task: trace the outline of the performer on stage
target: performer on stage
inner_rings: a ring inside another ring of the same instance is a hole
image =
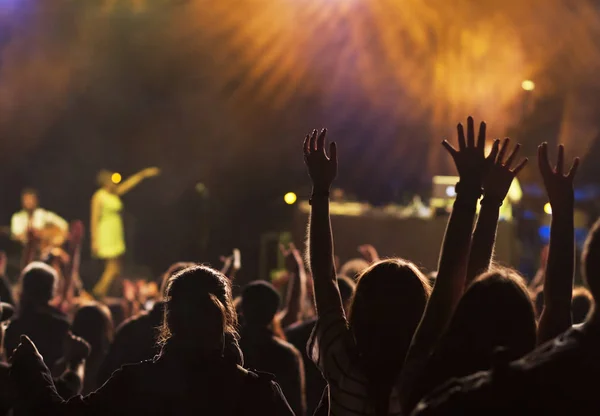
[[[135,174],[120,184],[113,183],[113,173],[108,171],[101,171],[96,178],[100,189],[92,196],[91,217],[91,234],[92,254],[96,257],[105,261],[105,269],[100,279],[93,289],[93,294],[98,298],[105,297],[110,289],[113,282],[121,273],[121,259],[126,250],[123,224],[121,214],[123,207],[120,197],[132,189],[144,179],[156,176],[160,173],[159,168],[147,168]]]
[[[11,221],[11,234],[13,239],[19,241],[24,245],[28,243],[28,236],[32,233],[39,242],[41,250],[62,245],[66,239],[69,227],[67,221],[56,214],[39,207],[39,200],[37,191],[33,189],[25,189],[21,194],[22,210],[14,214]]]

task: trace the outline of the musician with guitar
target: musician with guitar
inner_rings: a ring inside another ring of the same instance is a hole
[[[69,230],[68,222],[58,215],[39,206],[39,199],[37,191],[33,189],[25,189],[21,194],[22,210],[14,214],[11,221],[11,235],[13,239],[20,242],[25,246],[32,246],[31,238],[35,239],[35,246],[34,248],[38,255],[54,247],[59,247],[63,245],[67,238]]]

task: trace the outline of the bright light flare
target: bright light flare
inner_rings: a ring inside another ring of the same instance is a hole
[[[552,215],[552,208],[550,203],[546,203],[544,207],[544,212],[549,215]]]
[[[119,184],[122,180],[122,175],[119,173],[113,173],[111,177],[111,182],[112,180],[113,184]]]
[[[533,81],[529,80],[524,80],[521,85],[523,90],[528,91],[533,91],[535,88],[535,84]]]
[[[284,199],[285,203],[289,205],[293,205],[297,200],[297,195],[293,192],[289,192],[285,194]]]

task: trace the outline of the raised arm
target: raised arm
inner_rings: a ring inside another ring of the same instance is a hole
[[[292,242],[287,249],[282,245],[279,246],[282,254],[285,258],[286,267],[289,278],[288,283],[287,304],[281,315],[281,326],[285,328],[297,322],[302,318],[303,306],[305,304],[306,292],[306,273],[301,255],[299,251]]]
[[[500,208],[508,193],[514,179],[526,165],[529,159],[523,159],[513,170],[511,167],[515,161],[520,148],[520,144],[516,145],[510,155],[506,158],[510,142],[507,137],[503,143],[497,158],[492,165],[484,180],[484,197],[481,203],[481,208],[473,238],[469,258],[466,287],[479,275],[488,270],[492,260]]]
[[[571,306],[575,261],[574,225],[574,195],[573,182],[579,163],[579,158],[575,159],[571,168],[568,173],[564,175],[564,147],[559,145],[556,168],[552,169],[548,156],[548,148],[547,143],[543,143],[538,150],[538,157],[539,167],[552,209],[552,216],[550,242],[544,286],[544,308],[541,315],[538,331],[538,344],[543,343],[557,336],[568,329],[572,324]]]
[[[119,195],[124,195],[135,187],[141,182],[145,179],[157,176],[160,174],[160,170],[155,167],[151,167],[140,171],[133,175],[128,178],[119,185],[118,186],[116,192]]]
[[[312,273],[317,313],[321,315],[329,310],[339,310],[343,314],[342,303],[336,279],[333,242],[329,211],[329,194],[331,185],[337,174],[337,150],[335,142],[330,144],[329,158],[325,150],[325,140],[326,132],[324,128],[319,134],[315,129],[310,136],[306,136],[304,143],[304,157],[312,182],[311,212],[308,233],[308,245],[309,263]]]
[[[411,389],[420,375],[440,336],[443,332],[464,290],[473,224],[476,212],[476,204],[482,193],[483,179],[497,155],[499,142],[495,142],[490,156],[486,158],[484,153],[486,125],[482,122],[480,126],[478,139],[476,143],[473,119],[469,116],[466,140],[462,124],[458,124],[458,134],[459,150],[455,150],[446,140],[443,144],[453,158],[461,180],[456,187],[457,197],[448,224],[442,246],[437,277],[433,290],[422,319],[415,333],[400,380],[400,391],[402,403],[406,406]]]

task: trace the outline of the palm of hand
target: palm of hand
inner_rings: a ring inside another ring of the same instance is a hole
[[[574,199],[574,190],[573,183],[579,164],[579,158],[575,158],[572,166],[566,176],[564,173],[564,148],[561,144],[559,147],[556,168],[553,169],[550,163],[548,155],[548,147],[546,142],[538,147],[538,159],[539,167],[549,199],[552,206],[554,208],[567,204],[572,204]]]
[[[500,202],[505,199],[510,189],[512,182],[519,172],[526,166],[528,159],[524,159],[513,169],[510,168],[516,158],[520,149],[520,144],[516,145],[511,153],[505,161],[504,158],[511,140],[508,138],[504,140],[502,147],[499,152],[496,160],[493,160],[489,171],[484,180],[484,189],[486,197],[492,197]]]
[[[315,129],[310,137],[307,135],[304,142],[304,157],[314,188],[328,190],[337,175],[337,149],[335,143],[331,143],[330,147],[329,158],[324,149],[325,137],[327,132],[324,128],[317,137],[317,132]]]
[[[509,167],[498,164],[493,164],[484,180],[484,187],[485,195],[493,196],[501,201],[505,199],[508,192],[515,177],[515,173],[509,169]]]
[[[498,144],[494,143],[492,154],[486,158],[485,153],[486,124],[481,122],[477,140],[475,140],[475,131],[473,117],[468,117],[467,134],[466,139],[462,124],[457,125],[459,150],[456,149],[446,141],[442,143],[453,159],[459,174],[461,182],[468,182],[480,187],[484,177],[489,169],[490,165],[496,157]]]

